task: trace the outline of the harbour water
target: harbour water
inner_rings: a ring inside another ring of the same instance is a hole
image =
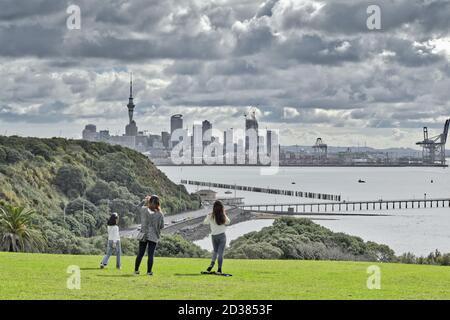
[[[159,167],[173,181],[179,184],[182,179],[243,185],[335,194],[340,194],[343,200],[372,200],[440,198],[450,198],[450,170],[441,168],[369,168],[307,167],[298,168],[281,167],[276,175],[262,175],[258,167],[223,167],[205,166],[203,167]],[[437,249],[443,252],[450,252],[450,212],[449,208],[427,209],[400,210],[384,212],[379,210],[375,212],[390,214],[387,216],[334,216],[329,219],[318,219],[314,221],[332,230],[358,236],[366,240],[387,244],[398,254],[409,252],[419,255],[425,255]],[[244,197],[246,204],[289,203],[312,202],[312,200],[294,197],[238,191],[236,195]],[[249,232],[258,230],[271,224],[274,220],[260,220],[241,223],[230,227],[228,233],[229,241]],[[205,249],[211,249],[209,238],[196,242]],[[227,196],[224,190],[211,188],[222,197]],[[197,186],[186,186],[189,192],[197,191]],[[366,183],[358,183],[359,179],[366,181]]]

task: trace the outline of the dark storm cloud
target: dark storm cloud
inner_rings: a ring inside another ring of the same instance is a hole
[[[213,59],[221,56],[221,52],[215,43],[217,38],[206,36],[181,36],[169,37],[166,39],[159,38],[142,40],[138,39],[124,39],[113,36],[106,36],[95,39],[82,39],[70,44],[67,51],[72,53],[73,56],[81,58],[93,58],[114,59],[126,61],[142,61],[150,59]]]
[[[1,3],[0,17],[0,21],[11,21],[19,19],[28,18],[41,15],[46,15],[57,12],[63,12],[67,9],[67,4],[65,1],[43,0],[2,0]]]
[[[303,63],[333,64],[361,59],[362,47],[368,45],[364,39],[352,39],[351,35],[361,31],[368,32],[365,22],[367,18],[366,8],[373,2],[352,3],[345,1],[329,2],[319,9],[316,2],[307,0],[300,6],[294,2],[268,0],[259,7],[252,18],[242,21],[236,20],[237,10],[232,6],[200,8],[188,2],[181,12],[177,1],[137,1],[127,2],[112,0],[99,5],[86,1],[78,1],[82,11],[82,31],[70,31],[65,29],[65,7],[58,2],[42,1],[38,11],[35,5],[26,5],[22,11],[10,1],[7,6],[15,9],[5,10],[21,17],[37,16],[41,19],[12,26],[3,26],[0,30],[0,40],[13,45],[2,46],[0,54],[10,56],[60,56],[80,58],[102,58],[132,61],[142,61],[154,59],[199,59],[197,60],[228,58],[231,51],[238,56],[266,54],[275,60],[291,58]],[[444,28],[449,19],[441,19],[442,11],[450,13],[450,8],[445,4],[398,1],[379,1],[382,11],[383,30],[399,28],[406,23],[425,30],[435,30],[429,16],[436,16],[437,23]],[[431,52],[427,56],[414,54],[416,50],[406,43],[401,46],[398,42],[399,62],[410,66],[437,61]],[[277,34],[279,27],[291,30],[312,30],[305,34],[289,33],[283,38]],[[344,37],[327,39],[326,34],[318,34],[320,30],[333,34],[338,32],[345,33]],[[210,30],[202,30],[201,25],[210,23]],[[349,50],[343,50],[342,44],[350,44]],[[136,38],[132,33],[140,33],[145,36]],[[46,19],[56,14],[59,19]],[[233,37],[230,44],[227,37]],[[384,43],[377,41],[378,47]],[[385,43],[388,48],[393,43]],[[418,13],[424,11],[429,14]]]
[[[62,40],[62,32],[58,29],[50,29],[37,24],[36,25],[16,26],[0,26],[0,43],[2,44],[0,47],[0,55],[13,57],[24,56],[49,57],[58,55],[60,52],[60,47]]]
[[[31,110],[19,110],[16,108],[8,105],[0,106],[0,119],[10,122],[18,122],[41,123],[51,123],[72,120],[76,118],[76,115],[63,114],[70,107],[64,103],[60,101],[54,101],[56,102],[42,104],[38,107]]]
[[[270,26],[267,20],[255,20],[241,27],[239,25],[234,28],[234,33],[236,41],[234,52],[237,56],[248,55],[258,53],[262,51],[269,50],[271,45],[275,41],[275,37]]]

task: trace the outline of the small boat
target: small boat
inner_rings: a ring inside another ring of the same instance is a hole
[[[290,183],[294,185],[297,183],[295,182]]]
[[[358,183],[365,183],[367,182],[361,179],[360,180],[359,178]]]

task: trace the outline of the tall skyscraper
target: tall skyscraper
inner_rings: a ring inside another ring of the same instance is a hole
[[[183,116],[180,114],[176,114],[172,116],[170,121],[171,133],[171,139],[172,147],[174,147],[180,140],[177,139],[173,137],[173,134],[175,130],[184,128],[183,127]]]
[[[202,128],[203,146],[205,146],[211,143],[212,139],[212,124],[208,120],[204,120],[202,123]]]
[[[164,147],[164,148],[168,149],[170,145],[170,134],[168,132],[164,131],[160,133],[162,134],[161,135],[162,143]]]
[[[192,135],[192,139],[191,150],[194,164],[202,164],[203,162],[203,145],[202,136],[203,138],[202,131],[202,125],[198,124],[194,124],[193,126]]]
[[[246,164],[258,164],[258,136],[259,138],[258,129],[258,123],[256,117],[256,113],[254,109],[246,116],[245,125],[245,148]]]
[[[267,130],[266,135],[266,151],[268,156],[272,155],[271,154],[272,144],[272,130]]]
[[[234,136],[234,128],[229,128],[231,129],[227,129],[224,133],[223,148],[224,159],[226,164],[234,164],[235,159],[235,155],[236,149],[235,151]]]

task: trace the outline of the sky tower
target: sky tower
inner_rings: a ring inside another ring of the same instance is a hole
[[[138,129],[136,123],[133,119],[134,110],[135,106],[133,102],[132,81],[132,73],[130,73],[130,94],[129,101],[127,105],[129,118],[129,123],[130,124],[126,125],[125,131],[125,135],[128,136],[137,136],[138,132]]]
[[[132,73],[130,73],[130,93],[129,102],[127,106],[128,110],[129,118],[129,123],[131,124],[133,120],[133,115],[135,106],[133,102],[132,84]]]

